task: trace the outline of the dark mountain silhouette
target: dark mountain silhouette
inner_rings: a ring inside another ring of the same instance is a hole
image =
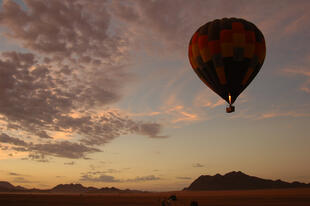
[[[233,171],[228,173],[224,175],[217,174],[213,176],[207,175],[202,175],[191,184],[188,188],[184,188],[184,190],[234,190],[261,189],[284,188],[304,188],[309,187],[310,189],[310,184],[308,184],[297,182],[290,183],[279,180],[273,181],[273,180],[258,178],[259,177],[250,176],[241,172],[237,172]]]
[[[6,181],[0,181],[0,192],[7,192],[22,191],[26,189],[26,188],[19,186],[14,186],[8,182]]]
[[[8,182],[4,181],[0,181],[0,188],[13,189],[15,188],[13,185]]]
[[[99,189],[94,187],[84,187],[83,185],[79,184],[60,184],[49,190],[49,192],[58,193],[84,193],[88,192],[99,193],[111,193],[130,192],[134,192],[134,190],[128,190],[130,189],[122,190],[118,189],[114,187],[104,187]]]
[[[65,193],[79,193],[83,192],[92,191],[96,190],[96,188],[89,187],[84,187],[83,185],[79,184],[60,184],[49,190],[50,192]]]
[[[113,187],[105,187],[101,188],[89,187],[84,187],[83,185],[79,184],[60,184],[50,189],[44,189],[46,190],[33,188],[34,189],[29,189],[19,186],[15,186],[5,181],[0,181],[0,192],[21,192],[42,193],[128,193],[143,192],[145,191],[132,190],[128,190],[130,189],[123,190]]]

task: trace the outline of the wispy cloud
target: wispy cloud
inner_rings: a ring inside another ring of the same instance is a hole
[[[64,178],[66,176],[54,176],[57,178]]]
[[[162,114],[165,115],[166,115],[169,120],[169,122],[176,123],[180,123],[184,122],[184,123],[188,122],[192,122],[196,121],[200,119],[199,115],[193,111],[192,107],[185,107],[181,101],[177,98],[176,94],[172,94],[168,96],[163,105],[161,108]]]
[[[310,66],[309,68],[305,68],[303,67],[301,68],[287,68],[282,70],[286,73],[286,74],[302,76],[306,78],[306,81],[300,86],[300,90],[307,93],[310,93]]]
[[[33,182],[28,180],[23,177],[17,177],[13,179],[13,182],[18,183],[31,183]]]
[[[80,181],[95,182],[142,182],[151,181],[160,180],[160,177],[154,176],[155,175],[143,176],[139,176],[134,178],[128,179],[119,179],[113,176],[109,175],[102,174],[98,176],[94,176],[89,174],[85,174],[81,176]]]
[[[179,104],[175,104],[175,105],[168,103],[170,104],[165,104],[158,109],[158,111],[151,112],[147,113],[136,113],[138,114],[132,113],[128,113],[129,116],[133,117],[137,116],[144,117],[153,117],[158,119],[162,122],[168,124],[188,123],[193,122],[200,120],[200,116],[189,107],[188,108],[184,106]],[[169,136],[165,136],[157,135],[159,136],[155,136],[155,137],[164,138]],[[153,125],[153,129],[155,130],[155,125]],[[148,123],[143,126],[147,127]]]
[[[205,166],[199,163],[195,163],[191,165],[193,166],[191,167],[200,168]]]
[[[150,176],[142,176],[130,179],[126,179],[125,182],[143,182],[150,181],[159,180],[162,178],[152,175],[148,175]]]
[[[86,174],[81,176],[80,181],[95,182],[121,182],[121,180],[117,179],[113,176],[102,174],[98,176],[92,176],[88,174]]]
[[[310,68],[287,68],[283,70],[286,73],[296,75],[301,75],[307,77],[309,77],[310,79]]]
[[[177,118],[173,120],[174,123],[186,121],[186,122],[191,121],[193,121],[198,120],[198,116],[197,114],[193,114],[183,111],[179,111],[180,117]]]
[[[22,175],[17,173],[11,172],[9,172],[9,175],[14,176],[20,176]]]
[[[304,113],[306,112],[290,111],[275,111],[271,112],[268,112],[264,113],[256,119],[262,120],[260,119],[267,119],[281,117],[310,117],[310,113],[308,112]]]
[[[90,171],[86,173],[83,173],[83,175],[92,175],[107,174],[111,174],[120,173],[121,171],[122,170],[112,169],[112,168],[101,170],[94,170],[97,168],[92,167],[90,168],[94,171]]]
[[[197,107],[205,107],[214,108],[218,106],[226,104],[225,103],[225,101],[219,97],[216,97],[216,94],[213,94],[213,91],[209,90],[206,89],[198,93],[194,99],[193,104]]]
[[[65,162],[64,165],[74,165],[76,163],[73,161],[69,162]]]

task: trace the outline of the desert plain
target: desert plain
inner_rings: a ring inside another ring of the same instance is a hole
[[[65,206],[161,206],[161,201],[173,194],[177,196],[177,201],[171,203],[171,206],[190,206],[191,201],[197,201],[200,206],[310,206],[310,188],[302,189],[275,189],[253,190],[214,191],[187,191],[165,192],[136,193],[100,194],[45,194],[23,193],[0,193],[0,205],[3,206]]]

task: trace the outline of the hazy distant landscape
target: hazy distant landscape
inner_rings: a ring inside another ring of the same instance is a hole
[[[295,205],[305,205],[310,203],[310,184],[296,182],[290,183],[279,180],[274,181],[247,175],[241,172],[232,171],[224,175],[217,174],[213,176],[207,175],[202,175],[186,188],[182,191],[164,192],[146,192],[134,190],[103,187],[105,188],[86,187],[80,184],[60,184],[50,189],[43,190],[37,189],[28,189],[20,186],[16,186],[4,181],[0,181],[0,203],[10,206],[25,205],[90,205],[94,206],[99,205],[119,206],[160,205],[162,201],[172,195],[177,195],[177,200],[173,202],[177,205],[190,205],[191,201],[196,201],[201,205]]]
[[[240,171],[233,171],[224,175],[218,174],[213,176],[209,175],[203,175],[199,177],[190,184],[189,187],[184,188],[183,191],[193,191],[216,190],[240,190],[275,189],[300,188],[310,188],[310,183],[302,183],[297,181],[290,183],[283,181],[279,179],[274,181],[275,180],[264,179],[248,175]],[[20,186],[15,186],[10,183],[6,181],[0,181],[0,192],[9,193],[11,192],[16,193],[73,193],[77,194],[88,193],[114,193],[118,194],[123,193],[145,193],[149,191],[143,191],[126,189],[124,190],[113,187],[104,187],[100,188],[92,187],[86,187],[81,184],[60,184],[50,189],[41,189],[33,188],[31,189]]]

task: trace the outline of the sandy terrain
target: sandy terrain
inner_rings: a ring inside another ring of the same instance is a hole
[[[296,206],[310,206],[310,189],[276,189],[272,190],[255,190],[233,191],[209,191],[193,192],[155,193],[133,194],[81,194],[83,195],[74,194],[70,195],[66,194],[10,194],[0,193],[0,206],[44,206],[48,205],[59,206],[69,206],[73,205],[78,206],[160,206],[161,199],[169,197],[172,193],[177,196],[178,200],[174,205],[189,206],[192,200],[198,201],[199,206],[270,206],[289,206],[287,205]]]

